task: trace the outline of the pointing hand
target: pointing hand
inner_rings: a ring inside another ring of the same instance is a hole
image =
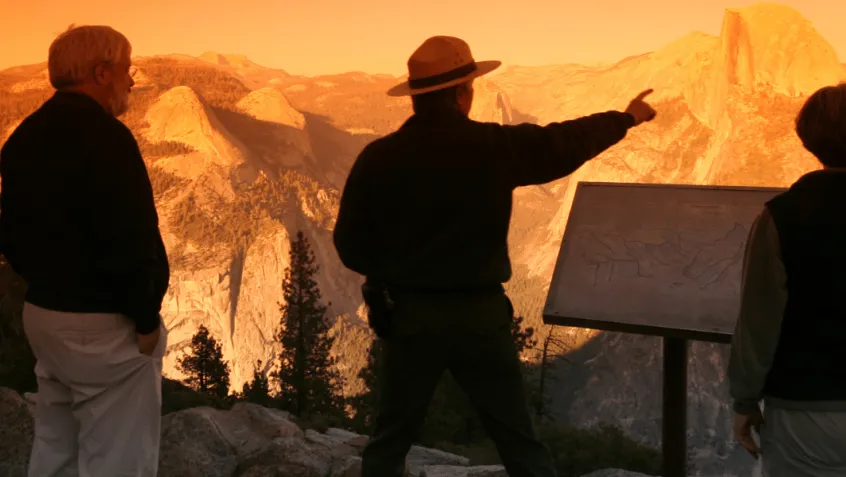
[[[636,96],[629,104],[625,112],[630,114],[634,117],[636,126],[646,121],[651,121],[656,116],[656,112],[649,104],[644,101],[645,97],[653,92],[653,89],[647,89]]]

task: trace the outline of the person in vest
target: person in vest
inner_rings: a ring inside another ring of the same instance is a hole
[[[807,99],[796,119],[796,132],[805,148],[819,160],[824,168],[803,175],[788,190],[769,201],[752,226],[746,248],[742,287],[742,303],[732,343],[728,374],[735,415],[734,430],[737,441],[757,458],[761,454],[764,474],[771,477],[846,476],[846,300],[846,131],[846,84],[821,88]],[[760,447],[753,438],[752,429],[760,435]]]
[[[380,380],[381,394],[375,429],[363,452],[362,477],[400,477],[406,456],[421,429],[431,397],[444,371],[448,370],[469,397],[497,448],[510,477],[550,477],[556,474],[549,450],[537,439],[522,386],[520,363],[509,329],[514,312],[502,286],[512,275],[507,242],[514,188],[542,184],[565,177],[624,138],[630,128],[652,119],[656,112],[642,100],[651,90],[645,91],[631,101],[626,111],[609,111],[544,126],[531,124],[505,125],[473,121],[468,117],[473,99],[472,80],[499,67],[500,61],[475,61],[467,44],[456,37],[437,36],[427,39],[408,59],[408,80],[387,91],[392,96],[410,95],[414,113],[398,130],[368,144],[356,159],[344,187],[334,233],[334,243],[343,265],[366,277],[363,293],[371,326],[381,342],[384,359]]]
[[[159,314],[169,280],[168,260],[158,226],[158,217],[146,167],[133,134],[117,117],[126,112],[132,85],[131,45],[124,35],[107,26],[73,26],[54,40],[49,49],[48,68],[50,82],[57,91],[37,110],[21,122],[0,151],[0,251],[28,285],[22,316],[25,333],[37,360],[35,371],[37,382],[34,440],[28,472],[29,477],[153,477],[157,474],[160,434],[162,359],[166,346],[166,333]]]

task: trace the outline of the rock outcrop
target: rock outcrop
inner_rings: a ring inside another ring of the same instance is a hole
[[[501,124],[511,124],[513,121],[513,114],[511,105],[507,95],[503,90],[494,83],[483,77],[474,80],[474,99],[470,113],[470,117],[475,120],[485,122],[493,122]]]
[[[134,84],[133,88],[134,92],[136,90],[148,88],[154,85],[153,81],[142,68],[137,68],[136,66],[136,71],[133,77]]]
[[[793,8],[775,3],[763,3],[747,7],[727,9],[724,17],[721,35],[720,55],[723,66],[722,73],[729,83],[746,89],[771,88],[776,92],[790,96],[807,95],[822,86],[835,84],[844,78],[843,70],[835,50],[819,33],[808,20]]]
[[[264,161],[270,168],[278,167],[305,168],[315,177],[321,177],[329,167],[317,167],[305,116],[293,107],[283,93],[275,88],[267,87],[253,91],[238,102],[236,106],[241,111],[257,121],[237,132],[251,147],[252,151]]]
[[[52,87],[49,80],[49,73],[46,66],[33,77],[29,79],[15,83],[11,86],[10,91],[13,93],[23,93],[31,90],[46,89]]]
[[[237,403],[229,410],[219,410],[206,407],[191,408],[163,415],[160,447],[158,476],[164,477],[359,477],[361,472],[361,453],[369,438],[343,429],[330,428],[323,432],[301,428],[290,413],[247,403]],[[25,477],[33,438],[33,404],[10,389],[0,387],[0,476]],[[509,477],[501,465],[474,466],[467,457],[413,445],[406,459],[406,477]],[[644,474],[618,469],[603,469],[582,477],[651,477]]]
[[[329,428],[325,433],[300,429],[289,413],[246,403],[237,403],[231,410],[225,411],[204,407],[188,409],[163,416],[158,476],[163,477],[270,477],[282,475],[296,477],[359,477],[361,464],[360,453],[368,438],[345,430]],[[33,436],[33,405],[11,390],[0,387],[0,476],[25,477]],[[471,467],[468,458],[432,449],[413,446],[407,457],[407,476],[412,477],[501,477],[506,475],[501,466]]]
[[[199,57],[199,59],[215,65],[224,66],[228,66],[236,68],[255,68],[259,66],[248,58],[246,55],[240,54],[223,54],[211,51],[203,52]]]
[[[221,167],[233,167],[246,163],[248,148],[226,129],[208,105],[200,99],[194,90],[186,86],[177,86],[162,94],[148,110],[145,117],[148,127],[143,133],[146,139],[151,143],[173,142],[180,143],[193,149],[195,153],[182,156],[177,160],[162,160],[158,165],[179,176],[187,178],[194,178],[202,174],[208,162]]]
[[[712,54],[709,85],[705,96],[691,98],[694,105],[707,104],[707,108],[697,108],[700,117],[705,118],[710,127],[717,127],[724,118],[726,104],[734,94],[766,91],[793,97],[807,96],[823,86],[836,84],[846,78],[841,64],[834,49],[799,12],[789,7],[773,3],[764,3],[742,8],[727,9],[724,18],[718,47]]]
[[[306,123],[305,118],[302,113],[294,109],[284,94],[277,89],[269,87],[266,87],[252,92],[248,95],[238,102],[238,107],[248,114],[260,120],[284,125],[301,130],[305,128]]]

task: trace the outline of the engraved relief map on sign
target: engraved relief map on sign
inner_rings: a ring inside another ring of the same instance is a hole
[[[731,336],[738,309],[743,259],[749,228],[768,200],[783,189],[712,186],[649,184],[581,183],[576,191],[550,289],[544,314],[547,323],[663,335],[671,332],[695,335],[703,334]]]

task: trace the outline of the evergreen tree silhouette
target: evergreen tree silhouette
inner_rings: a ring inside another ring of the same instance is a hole
[[[178,359],[178,369],[186,375],[184,383],[195,390],[221,398],[227,398],[229,393],[229,374],[230,370],[227,362],[223,360],[222,347],[210,334],[208,329],[202,324],[192,338],[191,350]]]
[[[344,402],[342,394],[343,380],[336,366],[336,358],[329,354],[334,340],[329,334],[330,327],[326,319],[327,306],[321,304],[321,294],[314,277],[319,270],[308,241],[300,230],[291,245],[290,254],[290,266],[283,281],[283,293],[284,303],[280,305],[281,316],[279,329],[275,337],[283,346],[278,369],[274,374],[281,387],[279,398],[283,407],[296,415],[303,417],[313,414],[342,417],[344,413]]]
[[[518,354],[522,357],[526,351],[535,349],[538,340],[534,337],[535,331],[533,327],[523,327],[524,318],[518,315],[513,317],[510,325],[510,329]]]
[[[271,406],[272,400],[269,389],[269,384],[267,376],[262,371],[262,361],[258,360],[255,366],[252,380],[243,384],[241,395],[241,399],[256,404],[263,406]]]
[[[379,396],[381,391],[379,379],[379,370],[382,364],[383,354],[382,342],[377,338],[371,342],[367,362],[358,373],[358,377],[363,380],[364,389],[362,393],[350,398],[353,415],[352,423],[357,432],[368,433],[372,431],[374,423],[378,410]]]

